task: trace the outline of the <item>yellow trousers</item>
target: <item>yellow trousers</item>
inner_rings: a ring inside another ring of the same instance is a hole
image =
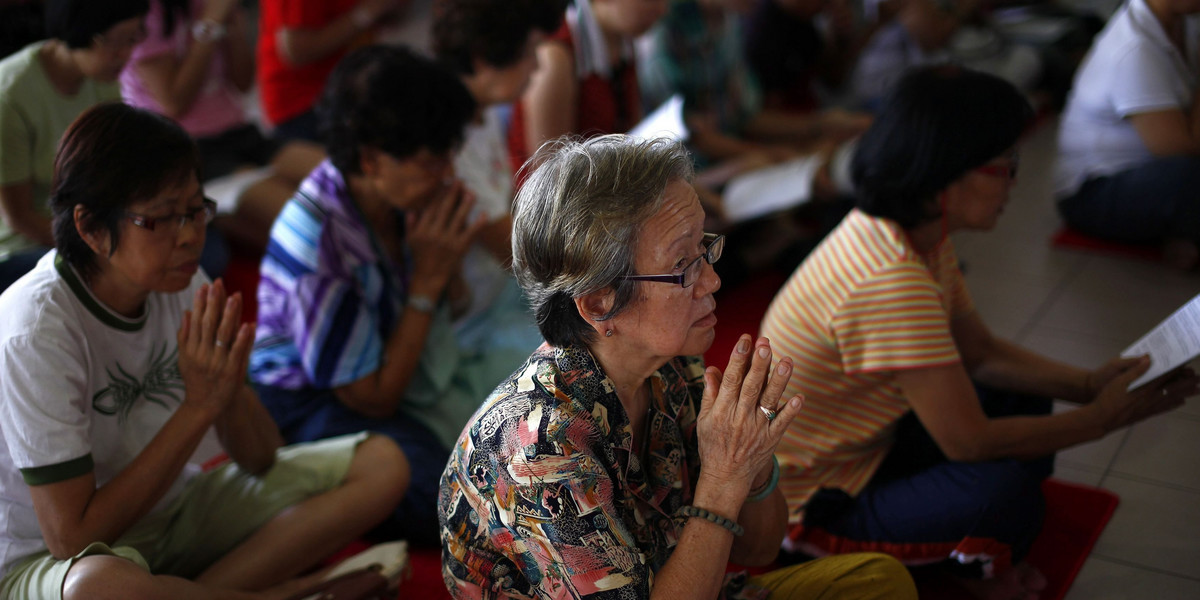
[[[770,600],[821,600],[830,599],[865,600],[917,600],[918,596],[913,580],[905,567],[892,556],[873,553],[860,553],[826,557],[752,577],[751,583],[770,590]]]

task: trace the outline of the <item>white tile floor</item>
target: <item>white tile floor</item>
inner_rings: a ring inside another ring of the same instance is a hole
[[[1200,275],[1179,273],[1154,263],[1049,247],[1049,238],[1059,225],[1051,197],[1051,173],[1056,123],[1042,124],[1023,144],[1020,176],[999,226],[992,232],[955,235],[960,256],[968,267],[966,278],[982,316],[994,331],[1042,353],[1084,367],[1094,367],[1113,356],[1200,291]],[[1186,407],[1058,454],[1056,477],[1112,490],[1121,497],[1121,504],[1068,595],[1068,600],[1153,598],[1157,600],[1200,599],[1200,469],[1196,461],[1200,454],[1200,399],[1193,399]]]

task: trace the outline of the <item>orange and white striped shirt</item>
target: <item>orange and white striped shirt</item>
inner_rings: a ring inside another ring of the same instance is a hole
[[[796,366],[785,396],[804,394],[805,407],[784,436],[776,454],[781,466],[780,486],[789,502],[792,523],[801,519],[806,501],[820,488],[837,488],[856,496],[870,479],[890,449],[897,420],[911,409],[892,379],[896,370],[946,365],[962,361],[949,328],[951,320],[974,311],[951,241],[947,240],[925,256],[914,250],[905,231],[893,221],[873,217],[854,209],[809,257],[774,298],[763,322],[762,334],[770,339],[777,356],[791,356]]]

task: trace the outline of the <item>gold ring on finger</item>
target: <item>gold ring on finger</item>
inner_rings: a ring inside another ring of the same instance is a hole
[[[774,421],[778,415],[777,411],[768,408],[764,406],[760,405],[759,408],[763,413],[769,421]]]

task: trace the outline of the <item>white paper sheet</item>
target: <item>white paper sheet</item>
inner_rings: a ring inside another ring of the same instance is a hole
[[[765,168],[755,170],[731,179],[725,188],[723,198],[726,217],[733,224],[804,204],[811,198],[812,182],[817,170],[821,165],[821,158],[815,155],[798,158]]]
[[[1121,353],[1122,357],[1130,357],[1149,354],[1152,361],[1150,369],[1140,378],[1132,383],[1129,389],[1134,389],[1159,376],[1185,364],[1200,354],[1200,295],[1190,301]]]
[[[682,96],[677,94],[668,99],[629,131],[628,135],[645,139],[665,137],[678,141],[687,140],[689,133],[683,119],[683,108],[684,102]]]

